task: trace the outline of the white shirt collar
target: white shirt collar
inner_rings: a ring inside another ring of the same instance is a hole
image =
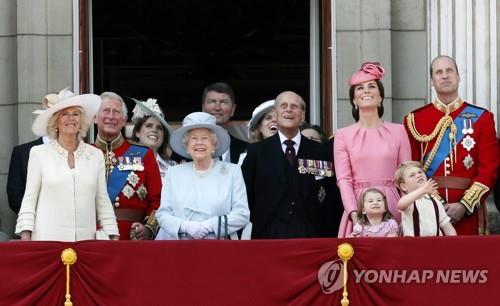
[[[230,157],[230,146],[229,146],[227,151],[222,154],[222,161],[229,162],[231,162]]]
[[[292,138],[290,139],[292,140],[295,142],[294,147],[296,154],[297,154],[299,146],[300,146],[301,138],[301,134],[299,130],[297,130],[297,134]],[[287,151],[286,150],[286,146],[284,143],[285,140],[289,139],[285,135],[280,132],[282,131],[278,131],[278,133],[283,152]]]

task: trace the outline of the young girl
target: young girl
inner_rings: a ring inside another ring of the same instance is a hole
[[[351,235],[353,237],[395,237],[399,236],[399,228],[397,223],[388,209],[387,199],[383,192],[376,188],[367,188],[362,194],[359,201],[357,213],[359,222],[354,225]]]

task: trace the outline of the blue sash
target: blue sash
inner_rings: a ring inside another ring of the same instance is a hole
[[[457,145],[460,143],[464,136],[462,130],[464,127],[464,118],[470,119],[473,125],[486,110],[470,105],[469,105],[455,118],[454,123],[457,128],[456,141]],[[439,167],[443,162],[449,153],[450,143],[449,135],[450,131],[450,127],[448,127],[443,136],[443,138],[434,157],[434,158],[425,174],[429,177],[433,176]],[[428,156],[427,154],[424,160],[424,164]]]
[[[131,170],[125,170],[123,171],[119,170],[117,166],[115,166],[110,174],[108,178],[108,184],[107,189],[109,197],[112,203],[114,203],[115,199],[123,188],[126,183],[127,178]],[[143,146],[131,145],[124,154],[123,156],[130,156],[132,161],[134,157],[140,156],[144,164],[144,157],[147,152],[148,148]]]

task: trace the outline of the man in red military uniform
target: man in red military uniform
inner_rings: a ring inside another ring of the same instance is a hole
[[[157,231],[157,223],[153,213],[159,208],[162,184],[159,169],[153,151],[145,147],[131,144],[124,138],[121,132],[127,121],[127,110],[123,99],[117,94],[110,92],[101,93],[102,104],[97,114],[96,119],[98,133],[95,145],[104,152],[106,163],[106,174],[108,189],[108,193],[113,204],[118,224],[121,240],[137,239],[141,240],[154,238]]]
[[[421,161],[428,177],[433,177],[438,183],[440,196],[446,201],[445,210],[452,220],[459,235],[488,234],[487,214],[485,201],[496,179],[498,162],[498,147],[493,114],[487,110],[461,100],[458,93],[460,78],[456,62],[449,56],[438,56],[431,63],[430,74],[437,96],[435,101],[412,112],[405,117],[405,124],[411,143],[413,160]]]

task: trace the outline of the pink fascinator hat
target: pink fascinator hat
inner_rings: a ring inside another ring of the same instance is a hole
[[[379,80],[383,78],[385,70],[378,62],[366,62],[362,64],[361,68],[352,75],[349,80],[349,85],[351,86],[360,84],[368,81],[375,80]]]

